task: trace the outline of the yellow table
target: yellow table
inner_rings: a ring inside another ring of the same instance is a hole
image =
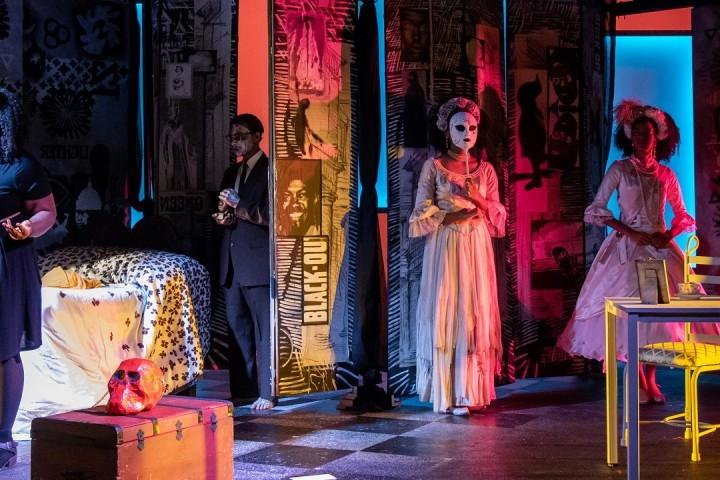
[[[674,298],[667,304],[650,305],[641,303],[639,298],[627,297],[605,298],[606,411],[607,462],[611,467],[618,464],[617,380],[617,362],[607,360],[616,358],[616,318],[627,319],[627,334],[628,356],[626,368],[628,375],[627,397],[628,401],[627,478],[634,480],[639,479],[639,440],[638,365],[638,323],[643,322],[720,322],[720,296],[707,296],[696,300],[682,300]]]

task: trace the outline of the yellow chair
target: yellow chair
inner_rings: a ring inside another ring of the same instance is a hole
[[[719,428],[720,424],[699,423],[698,410],[698,378],[701,373],[720,370],[720,336],[696,334],[690,332],[690,323],[685,323],[685,342],[666,342],[647,345],[639,350],[639,358],[641,362],[674,368],[683,368],[685,372],[685,396],[684,411],[664,418],[663,423],[685,426],[684,439],[692,439],[691,461],[700,461],[699,438],[713,432]],[[689,238],[685,254],[685,281],[708,284],[720,284],[720,276],[698,274],[693,271],[692,266],[720,266],[720,258],[695,255],[700,242],[695,234]]]

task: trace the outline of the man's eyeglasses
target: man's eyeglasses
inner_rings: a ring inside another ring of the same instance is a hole
[[[251,137],[252,133],[253,132],[247,131],[249,132],[241,132],[230,135],[227,135],[227,138],[234,142],[243,141]]]

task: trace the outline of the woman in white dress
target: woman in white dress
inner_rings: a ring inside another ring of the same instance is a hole
[[[572,354],[604,361],[604,297],[639,296],[635,259],[653,258],[666,260],[670,292],[675,294],[677,284],[683,281],[683,255],[673,238],[681,233],[694,230],[695,222],[686,210],[677,177],[670,168],[658,162],[667,160],[675,153],[679,140],[679,132],[672,118],[661,110],[625,100],[615,110],[618,125],[614,141],[627,157],[612,164],[607,171],[593,202],[585,211],[585,222],[613,228],[613,232],[605,239],[596,256],[580,292],[573,317],[558,341],[558,347]],[[639,327],[640,345],[666,341],[680,341],[685,337],[682,323],[650,323]],[[664,397],[655,380],[655,366],[647,365],[640,368],[641,403],[664,402]],[[621,334],[627,331],[618,321],[617,359],[626,360],[628,339]],[[606,205],[613,191],[618,191],[620,218],[616,219]],[[670,229],[665,226],[664,215],[666,201],[671,206],[674,216]],[[705,330],[716,332],[716,326],[707,324]]]
[[[502,351],[494,258],[490,236],[504,236],[506,212],[499,200],[497,176],[489,163],[472,155],[470,151],[477,141],[480,112],[478,106],[468,99],[456,97],[443,104],[438,112],[437,127],[446,134],[447,152],[426,161],[420,174],[415,206],[409,222],[409,236],[414,237],[426,236],[421,283],[417,312],[417,387],[421,401],[432,401],[434,411],[466,415],[471,407],[483,408],[495,398],[494,378],[499,369]]]

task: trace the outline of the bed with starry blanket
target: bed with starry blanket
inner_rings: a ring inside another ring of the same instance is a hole
[[[107,403],[107,382],[119,363],[126,358],[141,357],[153,360],[163,371],[166,394],[190,385],[202,372],[204,355],[210,348],[210,284],[208,272],[198,261],[186,256],[167,252],[107,247],[67,247],[38,258],[41,276],[56,266],[75,271],[83,277],[101,280],[103,287],[88,289],[42,287],[43,344],[39,349],[21,353],[25,370],[25,386],[20,411],[12,431],[18,439],[28,438],[30,423],[33,418]]]

